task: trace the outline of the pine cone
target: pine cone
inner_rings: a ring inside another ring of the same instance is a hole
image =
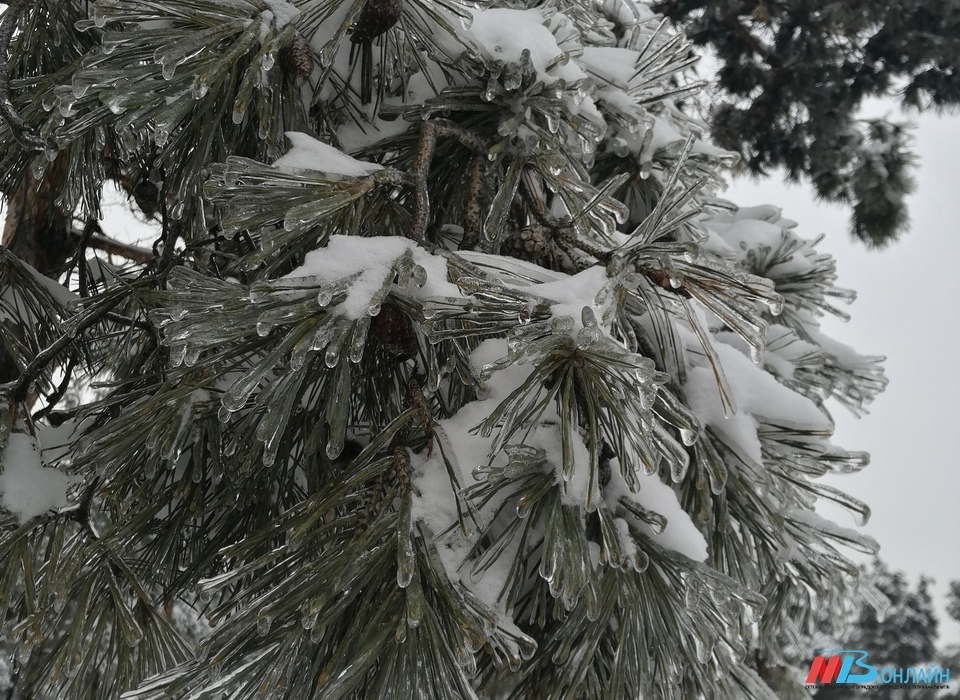
[[[543,226],[533,225],[510,234],[503,242],[501,249],[501,254],[544,265],[548,264],[552,258],[551,244],[549,230]]]
[[[293,40],[279,51],[279,60],[282,70],[290,75],[309,78],[313,70],[313,59],[308,42],[299,34],[296,34]]]
[[[364,6],[354,27],[351,42],[357,44],[371,41],[385,32],[397,23],[400,17],[402,8],[400,0],[368,0]]]
[[[389,353],[405,360],[415,356],[418,349],[417,337],[410,319],[395,303],[387,302],[381,306],[380,313],[372,318],[369,332],[371,337],[375,338],[384,348]]]

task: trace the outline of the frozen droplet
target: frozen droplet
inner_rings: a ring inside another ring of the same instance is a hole
[[[74,108],[74,102],[61,97],[58,107],[61,116],[66,117],[71,117],[75,115],[76,111]]]
[[[340,347],[336,344],[330,344],[326,350],[324,358],[325,365],[329,368],[334,368],[339,363],[340,355]]]
[[[188,346],[188,349],[184,357],[184,364],[189,367],[194,366],[198,360],[203,348],[197,344],[192,346]]]
[[[422,288],[427,283],[427,272],[421,265],[415,264],[412,268],[411,274],[415,285]]]
[[[318,54],[318,60],[322,68],[327,68],[332,65],[335,53],[335,47],[328,44],[321,49]]]
[[[112,113],[118,115],[123,113],[126,109],[125,105],[123,104],[124,100],[124,95],[113,94],[105,98],[104,103]]]
[[[177,344],[170,349],[170,362],[173,367],[180,366],[183,362],[187,349],[187,344]]]
[[[680,436],[682,441],[685,446],[691,446],[695,444],[699,436],[698,432],[693,430],[687,429],[680,429]]]
[[[44,179],[45,172],[49,163],[43,158],[35,158],[31,165],[31,173],[35,180],[39,181]]]
[[[437,315],[438,309],[436,303],[432,301],[427,301],[423,306],[421,310],[423,317],[428,320],[433,318]]]
[[[242,123],[246,113],[247,104],[238,100],[234,105],[231,118],[233,123],[237,125]]]
[[[195,77],[191,87],[191,94],[195,100],[199,100],[205,97],[209,89],[209,85],[203,77],[199,74]]]
[[[782,296],[778,295],[777,296],[768,301],[768,307],[772,315],[777,316],[781,315],[783,311],[784,304],[784,300]]]
[[[328,458],[334,460],[338,458],[342,451],[344,446],[344,440],[342,435],[333,435],[328,442],[325,451]]]
[[[261,462],[264,467],[269,468],[273,466],[276,460],[279,445],[276,444],[271,447],[265,447],[261,458]]]
[[[704,640],[702,640],[699,634],[694,634],[695,654],[697,659],[701,664],[705,664],[709,661],[712,654],[712,645],[707,644]]]
[[[260,637],[265,636],[269,634],[272,622],[271,616],[267,613],[262,612],[258,615],[257,622],[257,632]]]
[[[273,325],[267,322],[259,321],[256,325],[256,329],[257,335],[261,337],[265,337],[269,335],[273,327]]]

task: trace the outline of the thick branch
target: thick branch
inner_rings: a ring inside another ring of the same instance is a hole
[[[118,255],[138,263],[147,263],[152,262],[156,258],[150,249],[125,244],[103,235],[96,234],[92,234],[87,241],[88,246],[112,255]],[[83,233],[74,229],[70,232],[72,236],[81,237]]]

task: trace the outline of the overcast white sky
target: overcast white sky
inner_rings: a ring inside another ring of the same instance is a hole
[[[951,442],[960,432],[960,328],[960,232],[956,223],[960,206],[960,116],[913,115],[908,119],[917,124],[915,148],[920,157],[916,191],[909,201],[912,223],[910,233],[884,251],[869,251],[849,238],[847,210],[815,202],[809,186],[786,185],[777,176],[757,183],[741,177],[724,195],[741,206],[768,203],[782,207],[785,217],[800,222],[799,232],[811,238],[823,232],[827,235],[819,249],[832,254],[838,260],[839,286],[856,289],[859,299],[848,309],[854,318],[850,323],[828,320],[823,325],[830,334],[864,354],[885,355],[890,386],[870,407],[870,415],[856,421],[842,407],[832,411],[838,425],[833,442],[850,449],[864,449],[872,454],[872,464],[859,474],[838,478],[832,483],[871,505],[874,515],[864,530],[881,542],[881,556],[891,568],[906,571],[914,584],[921,573],[936,578],[941,642],[960,642],[960,626],[945,617],[944,597],[948,581],[960,579],[960,442]],[[853,527],[852,518],[841,516],[840,524]],[[899,117],[892,106],[879,108]]]

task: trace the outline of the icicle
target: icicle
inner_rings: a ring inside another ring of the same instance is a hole
[[[262,637],[268,635],[270,631],[272,623],[272,618],[266,608],[265,608],[258,613],[256,624],[257,630],[257,634]]]
[[[406,589],[406,607],[405,605],[407,627],[414,628],[419,626],[426,608],[426,603],[421,586],[420,582],[418,577],[413,577]]]
[[[409,491],[401,497],[400,514],[397,532],[397,583],[399,587],[406,588],[410,585],[416,567],[414,554],[411,540],[412,534],[412,498]]]
[[[313,630],[317,622],[319,613],[318,611],[306,610],[302,611],[300,620],[301,626],[304,630]]]
[[[183,362],[187,351],[187,347],[186,343],[178,343],[170,349],[170,362],[173,367],[180,366]]]

